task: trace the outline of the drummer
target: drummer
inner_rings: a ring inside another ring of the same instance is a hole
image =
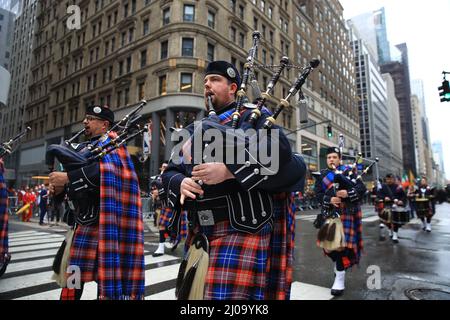
[[[416,199],[415,198],[416,205],[416,209],[418,217],[420,218],[423,224],[423,231],[431,232],[431,221],[434,214],[433,205],[434,198],[433,193],[427,182],[427,177],[422,177],[419,188],[415,191]]]
[[[407,198],[405,193],[401,185],[396,183],[395,176],[390,173],[386,175],[385,182],[377,192],[377,199],[383,201],[385,210],[391,210],[393,206],[404,207],[406,203]],[[398,243],[398,232],[401,225],[397,223],[388,223],[389,232],[392,239],[394,243]]]

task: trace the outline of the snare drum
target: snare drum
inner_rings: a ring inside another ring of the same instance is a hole
[[[431,216],[432,212],[431,210],[430,203],[429,199],[423,198],[416,198],[415,202],[416,204],[416,209],[417,215],[419,218],[423,218]]]
[[[400,207],[396,206],[398,207],[392,208],[392,223],[396,224],[403,225],[409,222],[410,221],[410,217],[409,212],[405,207]]]

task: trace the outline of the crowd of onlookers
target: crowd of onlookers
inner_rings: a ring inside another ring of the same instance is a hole
[[[52,226],[59,225],[60,221],[64,219],[65,215],[66,201],[60,202],[53,201],[52,197],[49,197],[48,186],[44,184],[31,187],[25,185],[17,190],[11,187],[7,188],[9,203],[9,208],[12,215],[16,213],[23,222],[30,222],[33,216],[39,217],[39,224]]]

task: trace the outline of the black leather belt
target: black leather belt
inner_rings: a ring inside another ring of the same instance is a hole
[[[186,200],[183,206],[184,209],[197,214],[198,221],[201,226],[211,226],[216,223],[230,220],[229,215],[229,209],[228,202],[226,197],[219,197],[215,198],[207,199],[190,200]]]

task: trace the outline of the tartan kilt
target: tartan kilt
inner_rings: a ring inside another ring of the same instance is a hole
[[[354,256],[351,260],[351,265],[358,264],[363,249],[362,228],[362,211],[360,207],[358,207],[357,212],[354,213],[348,212],[346,208],[342,209],[341,220],[343,225],[346,243],[346,248],[354,252]]]
[[[209,259],[209,266],[205,281],[205,292],[204,296],[205,300],[263,300],[267,283],[267,268],[269,256],[269,249],[271,233],[271,225],[267,224],[258,234],[249,234],[238,232],[231,227],[229,221],[225,221],[216,224],[209,230],[211,234],[205,233],[208,237],[210,246]]]
[[[8,237],[8,223],[7,200],[8,202],[6,186],[3,180],[1,173],[0,174],[0,263],[3,263],[4,257],[8,254],[9,250]]]
[[[95,225],[93,226],[78,226],[75,231],[71,248],[68,266],[79,266],[81,273],[81,282],[86,282],[97,281],[98,259],[98,246],[99,236],[98,231],[99,225]]]
[[[159,216],[159,226],[163,227],[167,230],[174,216],[174,211],[169,207],[162,207]],[[187,211],[182,211],[181,214],[181,229],[177,232],[179,236],[176,236],[176,239],[187,239],[188,229]]]

